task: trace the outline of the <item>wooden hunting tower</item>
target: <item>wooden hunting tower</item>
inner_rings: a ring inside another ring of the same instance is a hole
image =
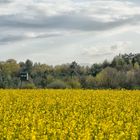
[[[28,81],[29,80],[29,76],[27,72],[21,72],[20,75],[20,80],[23,81]]]

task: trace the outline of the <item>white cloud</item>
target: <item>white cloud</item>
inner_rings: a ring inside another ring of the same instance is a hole
[[[92,60],[93,62],[97,62],[102,61],[105,59],[109,59],[109,61],[111,57],[112,58],[117,55],[120,54],[129,53],[131,52],[131,48],[130,47],[132,43],[133,42],[128,41],[122,42],[124,41],[118,41],[113,43],[107,44],[106,45],[101,43],[100,43],[92,47],[87,47],[83,49],[83,53],[82,54],[83,58],[88,59],[91,64]]]
[[[32,51],[32,56],[36,57],[37,59],[41,58],[42,53],[42,59],[45,57],[44,50],[48,51],[51,47],[57,49],[63,46],[62,52],[59,51],[60,55],[64,59],[63,49],[68,56],[70,51],[72,55],[72,51],[73,53],[77,59],[83,61],[84,57],[86,61],[92,61],[92,58],[102,59],[102,57],[107,57],[115,55],[119,53],[128,52],[131,50],[127,46],[133,46],[128,43],[127,34],[133,32],[137,33],[138,38],[139,33],[140,19],[140,5],[133,1],[123,0],[26,0],[26,2],[22,0],[0,0],[0,49],[4,46],[8,48],[4,52],[11,57],[15,56],[17,58],[19,51],[24,52],[25,47],[21,46],[22,50],[16,51],[17,45],[24,43],[29,50],[33,49],[35,43],[37,39],[39,43],[44,45],[43,49],[39,48],[33,53]],[[137,39],[137,44],[133,42],[136,37],[132,36],[130,40],[134,45],[138,46],[139,40]],[[79,51],[79,56],[76,56],[73,51]],[[123,33],[123,37],[118,39],[118,35],[122,35]],[[50,48],[50,40],[54,43]],[[16,47],[8,47],[11,43]],[[112,44],[104,40],[106,39],[113,43]],[[57,55],[51,55],[52,57],[56,57],[57,62]],[[46,57],[52,58],[47,53]],[[13,51],[9,50],[11,49],[16,49]],[[70,58],[66,58],[67,60],[71,60]],[[35,53],[40,52],[38,55]],[[1,56],[5,57],[0,53]],[[80,50],[78,50],[80,45]],[[45,42],[44,44],[41,42]],[[13,54],[9,53],[13,52]],[[121,40],[121,42],[118,41]],[[115,51],[112,50],[115,49]]]
[[[69,13],[82,14],[91,16],[96,17],[96,16],[100,18],[104,17],[121,18],[126,16],[126,17],[131,15],[138,14],[140,13],[139,8],[140,7],[132,2],[123,1],[115,0],[96,0],[92,1],[86,0],[87,1],[82,1],[76,0],[78,1],[68,0],[48,0],[40,1],[42,0],[37,1],[31,0],[26,0],[26,2],[23,2],[23,0],[11,0],[11,3],[8,4],[8,6],[6,1],[6,5],[1,5],[0,8],[1,14],[11,14],[24,13],[29,14],[30,11],[35,12],[39,11],[47,14],[54,15],[58,15],[64,13]]]

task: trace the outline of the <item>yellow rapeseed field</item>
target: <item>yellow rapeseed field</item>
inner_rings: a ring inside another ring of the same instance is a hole
[[[140,140],[140,91],[110,90],[0,90],[0,140]]]

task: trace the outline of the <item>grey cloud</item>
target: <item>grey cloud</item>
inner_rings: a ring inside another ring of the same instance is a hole
[[[5,36],[0,38],[0,44],[4,44],[10,42],[14,42],[19,40],[23,40],[24,38],[24,36],[8,36],[8,34],[5,38]]]
[[[0,16],[0,26],[2,27],[15,28],[40,29],[55,29],[72,30],[91,31],[100,31],[110,29],[121,26],[127,24],[134,24],[140,21],[140,15],[138,15],[125,19],[121,19],[111,22],[107,22],[97,21],[89,17],[84,16],[80,15],[68,15],[50,16],[47,17],[45,16],[40,17],[38,16],[31,19],[23,17],[25,16],[19,15],[9,15],[7,16]]]
[[[0,42],[0,44],[7,44],[5,43],[20,41],[33,38],[44,38],[60,36],[64,35],[63,31],[79,30],[82,31],[102,31],[125,25],[126,24],[135,24],[140,21],[140,17],[139,15],[123,20],[118,20],[115,22],[110,22],[94,21],[96,20],[89,18],[91,17],[87,17],[79,15],[65,15],[53,16],[47,17],[42,15],[42,17],[38,17],[38,16],[31,19],[23,17],[24,16],[18,15],[5,15],[1,16],[0,17],[0,27],[2,28],[6,28],[6,30],[16,31],[17,33],[14,32],[13,34],[3,34],[3,30],[1,33]],[[20,29],[26,33],[26,31],[36,32],[36,35],[34,36],[27,36],[22,33],[17,34],[19,30]],[[59,33],[50,33],[51,30],[62,31]],[[45,32],[42,34],[38,33],[42,31]]]
[[[90,17],[86,17],[81,15],[64,15],[60,16],[57,16],[49,18],[48,19],[48,23],[46,20],[46,27],[53,28],[69,29],[88,31],[101,31],[114,28],[120,26],[124,25],[125,24],[133,24],[133,22],[136,23],[140,20],[140,16],[139,15],[135,17],[135,16],[131,18],[126,19],[122,20],[124,19],[117,20],[113,22],[104,22],[95,20]]]
[[[32,36],[22,35],[22,33],[18,35],[11,34],[9,35],[4,35],[0,37],[0,45],[2,45],[13,42],[25,40],[29,39],[40,38],[47,38],[60,36],[62,34],[57,33],[43,34],[39,34],[35,36]]]
[[[0,0],[0,4],[12,3],[11,2],[11,0]]]

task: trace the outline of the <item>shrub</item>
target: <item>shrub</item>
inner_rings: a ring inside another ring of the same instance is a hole
[[[47,86],[47,88],[58,89],[63,89],[67,88],[67,84],[60,80],[55,80],[57,81],[54,81]]]
[[[21,88],[26,89],[35,89],[37,87],[32,83],[26,83],[28,84],[24,84]]]
[[[77,80],[73,79],[69,81],[68,80],[68,84],[70,88],[77,89],[81,88],[81,83]]]

